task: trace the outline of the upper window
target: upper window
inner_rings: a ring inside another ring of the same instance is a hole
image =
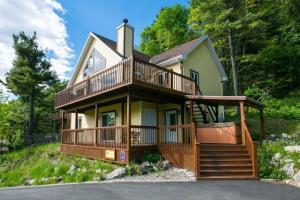
[[[94,48],[88,60],[83,72],[83,76],[86,76],[91,74],[101,69],[105,68],[106,64],[106,59],[95,49]]]
[[[190,70],[190,76],[195,82],[197,87],[198,85],[199,87],[199,73],[193,70]]]

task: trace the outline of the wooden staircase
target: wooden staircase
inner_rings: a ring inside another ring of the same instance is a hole
[[[193,118],[196,126],[200,126],[202,124],[209,123],[208,118],[208,113],[204,110],[203,106],[196,102],[193,102]],[[190,112],[191,106],[191,105],[189,101],[186,102],[186,107],[189,112]]]
[[[246,145],[236,144],[196,144],[200,146],[200,164],[199,162],[200,169],[198,173],[198,180],[205,179],[255,179],[254,166],[253,166],[250,154],[248,152]]]

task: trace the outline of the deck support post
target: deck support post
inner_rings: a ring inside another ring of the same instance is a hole
[[[261,136],[261,140],[264,139],[265,134],[264,125],[265,123],[264,118],[264,114],[263,109],[260,109],[260,122]]]
[[[98,129],[97,131],[98,125],[98,105],[96,102],[95,107],[95,128],[96,128],[94,132],[94,145],[96,148],[97,144],[97,133]]]
[[[156,125],[157,129],[156,130],[156,144],[159,145],[160,136],[159,131],[159,127],[158,129],[159,123],[159,109],[158,102],[155,102],[156,116]]]
[[[131,97],[130,93],[128,93],[127,98],[127,160],[129,163],[130,159],[130,154],[131,138]]]
[[[63,141],[63,137],[64,123],[64,111],[61,111],[61,144]]]
[[[245,118],[245,113],[244,102],[242,101],[240,101],[240,114],[241,128],[242,144],[245,145],[245,132],[244,128]]]
[[[194,108],[193,104],[193,100],[190,100],[190,124],[193,123]]]
[[[74,145],[76,145],[76,134],[77,136],[76,132],[78,128],[78,111],[79,110],[75,109],[75,124],[74,139]]]

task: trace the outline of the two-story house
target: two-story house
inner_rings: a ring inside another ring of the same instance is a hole
[[[132,160],[138,160],[143,153],[158,152],[166,159],[170,160],[173,165],[195,171],[197,178],[255,178],[257,175],[255,146],[245,122],[245,107],[251,106],[257,108],[262,112],[262,104],[243,96],[235,97],[223,96],[222,82],[227,80],[227,76],[211,43],[208,36],[203,36],[173,48],[161,54],[150,57],[134,49],[134,29],[126,19],[117,29],[117,38],[116,42],[95,33],[90,33],[87,39],[70,80],[66,89],[56,94],[55,106],[62,112],[61,151],[70,154],[79,155],[94,159],[98,159],[125,164]],[[221,123],[224,119],[224,105],[233,106],[239,105],[241,109],[241,123]]]

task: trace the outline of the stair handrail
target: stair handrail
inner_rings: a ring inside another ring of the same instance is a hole
[[[256,150],[257,142],[253,141],[252,137],[251,136],[250,132],[247,126],[245,121],[243,121],[242,124],[244,131],[244,133],[241,133],[245,135],[245,144],[247,148],[248,152],[250,155],[252,163],[253,171],[253,177],[257,177],[258,176],[257,163],[257,154]]]

